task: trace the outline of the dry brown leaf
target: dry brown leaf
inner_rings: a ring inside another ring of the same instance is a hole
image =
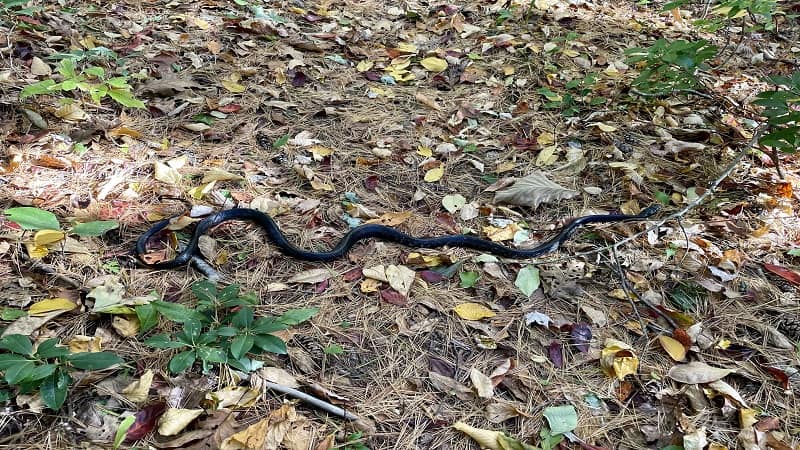
[[[484,398],[490,398],[494,396],[493,384],[491,378],[490,378],[478,370],[473,367],[470,372],[470,379],[475,387],[479,397]]]
[[[433,387],[446,394],[453,395],[462,400],[467,401],[475,400],[475,393],[469,387],[465,386],[454,379],[429,370],[428,376]]]
[[[320,268],[310,269],[296,274],[287,281],[291,283],[301,283],[312,284],[321,282],[331,278],[334,274],[330,269]]]
[[[542,203],[568,199],[574,197],[578,192],[561,186],[551,181],[541,172],[535,172],[521,179],[518,179],[512,186],[496,191],[494,201],[536,208]]]
[[[694,361],[686,364],[677,365],[671,368],[667,374],[668,377],[679,382],[689,384],[699,384],[710,383],[719,380],[736,371],[735,369],[726,369],[714,367],[702,362]]]
[[[201,415],[204,411],[203,409],[192,409],[170,408],[165,411],[158,421],[158,433],[163,436],[170,436],[175,435],[184,429],[195,419]]]
[[[150,388],[153,380],[154,374],[151,369],[147,369],[138,380],[131,383],[121,391],[122,393],[127,399],[136,404],[142,404],[147,401]]]

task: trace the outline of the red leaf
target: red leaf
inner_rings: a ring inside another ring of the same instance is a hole
[[[398,292],[390,288],[388,288],[380,291],[381,298],[388,303],[393,304],[399,306],[406,306],[408,303],[408,299],[404,296]]]
[[[239,111],[242,107],[241,105],[233,103],[231,103],[224,106],[221,106],[216,109],[219,111],[225,113],[234,113]]]
[[[763,432],[775,430],[780,428],[780,420],[775,417],[767,417],[758,421],[754,426],[757,431]]]
[[[293,87],[301,87],[308,83],[309,79],[306,74],[299,70],[294,72],[294,75],[292,76],[291,83]]]
[[[329,280],[325,280],[323,281],[318,283],[315,288],[315,293],[320,294],[326,291],[330,285],[330,281]]]
[[[344,273],[342,277],[344,281],[349,282],[354,281],[361,278],[363,275],[361,266],[356,268],[352,269]]]
[[[158,419],[162,415],[166,409],[166,403],[160,402],[145,407],[136,413],[135,417],[135,421],[128,430],[126,434],[126,441],[135,441],[141,439],[153,430]]]
[[[420,277],[425,281],[429,283],[436,283],[444,281],[446,278],[441,274],[437,272],[429,270],[425,270],[420,272],[419,273]]]
[[[573,325],[570,334],[576,348],[582,353],[588,352],[589,348],[589,344],[592,338],[592,333],[591,329],[588,324],[584,323],[580,323]]]
[[[437,213],[436,218],[436,223],[444,227],[448,231],[455,234],[459,233],[458,227],[454,219],[450,214],[446,213]]]
[[[555,367],[559,369],[563,367],[563,356],[561,343],[557,341],[553,341],[548,347],[548,354],[550,359],[553,363]]]
[[[783,267],[771,264],[764,263],[763,265],[765,269],[772,273],[777,275],[784,279],[790,283],[800,287],[800,275],[796,272]]]
[[[373,175],[368,177],[364,180],[364,184],[365,188],[371,191],[375,191],[377,187],[379,179],[377,175]]]
[[[775,380],[779,382],[783,389],[788,389],[789,381],[789,376],[782,370],[774,367],[766,366],[762,365],[761,368],[770,374]]]

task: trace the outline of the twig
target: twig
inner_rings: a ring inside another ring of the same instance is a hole
[[[676,322],[667,314],[643,296],[638,294],[634,289],[630,287],[625,276],[625,272],[619,261],[616,250],[613,246],[611,250],[613,258],[614,267],[619,275],[622,287],[636,314],[644,333],[646,328],[645,326],[634,301],[634,297],[643,303],[655,313],[666,320],[673,330],[679,328]]]
[[[711,196],[715,193],[719,185],[734,171],[741,161],[756,144],[764,131],[763,126],[754,131],[753,137],[749,140],[747,144],[728,165],[718,178],[711,182],[705,192],[689,203],[683,208],[648,227],[644,230],[610,245],[596,249],[577,253],[561,259],[572,259],[578,257],[591,255],[603,252],[612,248],[617,249],[626,244],[654,230],[657,230],[665,224],[670,221],[682,218],[687,213],[703,203]],[[546,261],[547,263],[558,261],[559,259],[552,261]]]
[[[355,421],[359,420],[359,417],[341,408],[293,388],[267,381],[265,381],[266,387],[273,390],[293,397],[308,403],[322,410],[351,421]]]

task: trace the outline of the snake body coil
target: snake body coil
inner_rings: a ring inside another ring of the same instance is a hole
[[[135,250],[138,258],[145,266],[156,269],[173,269],[186,264],[197,254],[200,236],[205,234],[214,227],[229,220],[251,221],[264,228],[269,239],[287,256],[309,261],[331,261],[342,257],[360,240],[375,238],[411,247],[426,248],[436,248],[445,246],[467,248],[493,254],[501,257],[519,259],[533,258],[554,252],[582,226],[594,223],[603,223],[638,220],[642,220],[652,216],[660,209],[656,204],[635,215],[616,214],[583,216],[569,222],[555,236],[533,248],[521,250],[509,248],[491,241],[467,235],[455,235],[427,238],[416,238],[384,225],[370,224],[359,226],[349,231],[334,248],[328,251],[320,252],[305,251],[289,242],[272,218],[268,215],[254,209],[236,208],[227,210],[211,215],[199,222],[189,243],[173,260],[155,263],[147,263],[142,259],[150,239],[170,224],[170,219],[159,221],[138,238]]]

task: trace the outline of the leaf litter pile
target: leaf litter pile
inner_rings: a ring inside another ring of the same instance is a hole
[[[800,52],[797,27],[779,16],[781,39],[769,31],[737,44],[738,37],[697,31],[677,10],[661,13],[661,6],[552,1],[509,3],[174,1],[138,2],[2,2],[1,50],[0,287],[2,306],[0,443],[17,448],[125,447],[258,449],[471,448],[507,449],[598,448],[796,448],[800,442],[800,405],[797,401],[800,327],[795,157],[749,152],[758,115],[743,106],[766,86],[764,75],[789,73]],[[341,261],[321,264],[291,259],[270,248],[262,229],[242,222],[227,222],[199,241],[205,264],[161,272],[138,266],[132,252],[137,237],[156,221],[186,212],[146,257],[150,263],[169,260],[204,214],[238,205],[271,214],[294,243],[308,250],[328,250],[349,228],[370,222],[392,226],[416,236],[470,233],[511,246],[530,247],[574,216],[620,212],[632,215],[656,202],[672,220],[610,224],[583,229],[559,252],[533,261],[514,261],[460,249],[418,250],[372,240],[359,244]],[[630,86],[639,73],[624,49],[699,35],[726,49],[702,77],[712,95],[645,95]]]

